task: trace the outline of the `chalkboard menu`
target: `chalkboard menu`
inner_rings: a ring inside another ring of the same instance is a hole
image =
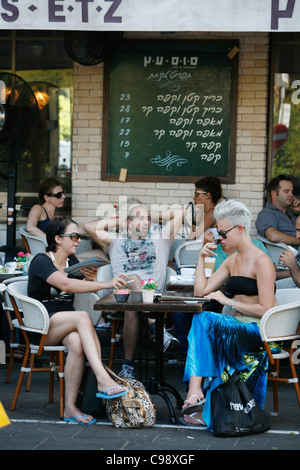
[[[222,182],[233,183],[235,179],[235,168],[238,46],[236,42],[184,43],[128,43],[124,42],[117,47],[105,64],[104,95],[104,120],[102,166],[102,180],[118,180],[122,169],[127,170],[126,181],[170,181],[193,182],[201,176],[212,175],[220,177]]]

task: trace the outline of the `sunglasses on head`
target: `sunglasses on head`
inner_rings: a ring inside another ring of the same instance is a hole
[[[217,231],[218,235],[224,239],[228,238],[227,237],[227,233],[234,229],[235,228],[239,226],[237,225],[236,225],[232,227],[226,231]]]
[[[55,198],[59,199],[65,194],[64,191],[59,191],[61,192],[53,193],[47,193],[47,196],[51,197],[55,197]]]
[[[71,232],[73,233],[63,234],[58,235],[61,237],[70,237],[72,241],[76,242],[81,238],[79,233],[75,232]]]

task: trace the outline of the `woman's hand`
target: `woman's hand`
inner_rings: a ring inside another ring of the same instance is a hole
[[[216,252],[212,250],[218,249],[217,248],[217,244],[216,246],[215,243],[209,242],[204,245],[200,252],[200,256],[205,257],[211,257],[216,256]]]
[[[128,276],[124,274],[121,274],[117,276],[108,281],[105,282],[105,285],[107,282],[107,288],[113,288],[115,289],[126,288],[128,279]]]
[[[217,291],[211,293],[207,295],[205,295],[205,298],[212,300],[216,300],[218,302],[222,305],[226,305],[231,306],[232,300],[222,293],[221,290],[217,290]]]
[[[203,240],[203,245],[204,245],[210,242],[213,243],[214,243],[214,236],[212,232],[213,231],[208,230],[204,233]]]
[[[89,268],[85,268],[81,270],[81,272],[84,276],[87,281],[94,281],[97,275],[98,269],[99,268],[93,267]]]

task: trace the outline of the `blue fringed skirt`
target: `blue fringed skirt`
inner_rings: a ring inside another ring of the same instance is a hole
[[[227,379],[224,369],[230,374],[235,370],[244,370],[243,378],[247,383],[252,394],[259,405],[263,410],[265,400],[267,384],[267,368],[268,364],[267,357],[259,332],[259,327],[257,323],[242,323],[232,316],[205,311],[194,315],[192,325],[188,337],[189,345],[183,381],[188,382],[191,376],[195,376],[212,379],[206,394],[206,401],[203,411],[203,418],[209,430],[213,431],[211,415],[211,391]]]

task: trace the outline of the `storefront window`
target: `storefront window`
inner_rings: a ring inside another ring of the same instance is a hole
[[[29,84],[35,95],[39,111],[40,122],[33,142],[29,149],[19,160],[18,173],[22,178],[18,177],[18,194],[20,194],[18,203],[28,207],[35,203],[37,199],[27,194],[37,191],[40,182],[49,176],[53,176],[62,182],[63,187],[69,196],[64,206],[64,213],[71,214],[71,156],[72,108],[72,70],[56,70],[36,71],[19,71],[18,74]]]
[[[61,215],[71,214],[71,174],[72,152],[71,146],[72,126],[73,80],[73,62],[66,52],[64,46],[64,32],[26,31],[12,32],[7,31],[0,34],[0,73],[6,72],[17,75],[28,84],[36,98],[39,117],[39,121],[33,141],[29,148],[24,151],[17,161],[17,194],[16,198],[17,212],[17,237],[19,225],[25,225],[30,207],[37,202],[37,193],[41,181],[50,176],[59,179],[68,195]],[[5,202],[7,191],[8,158],[2,152],[0,156],[2,177],[0,177],[0,191],[3,195],[2,201]],[[0,229],[5,229],[6,219],[6,213],[2,208],[0,216]],[[5,241],[1,238],[1,245]]]
[[[270,178],[282,173],[291,174],[294,178],[295,194],[300,195],[300,89],[300,65],[298,59],[300,51],[300,44],[299,35],[293,34],[280,34],[273,37],[272,45],[273,67],[273,98],[272,121],[272,134],[270,168],[269,174]]]

